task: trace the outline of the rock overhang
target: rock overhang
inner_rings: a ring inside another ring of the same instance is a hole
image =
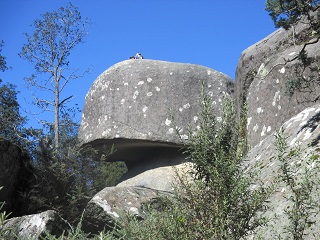
[[[117,152],[108,158],[113,161],[124,159],[128,161],[142,152],[150,153],[154,152],[178,150],[182,146],[181,139],[188,139],[188,126],[190,125],[196,128],[198,124],[198,114],[200,110],[201,91],[202,85],[212,99],[212,103],[218,111],[224,94],[232,92],[232,79],[220,72],[199,65],[169,62],[143,59],[144,60],[128,60],[115,64],[105,71],[95,80],[86,96],[79,136],[80,140],[100,150],[106,149],[106,144],[109,148],[113,143]]]

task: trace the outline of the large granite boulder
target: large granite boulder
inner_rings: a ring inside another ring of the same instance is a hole
[[[224,93],[229,93],[232,89],[232,80],[226,75],[209,68],[197,65],[177,63],[142,59],[144,60],[129,60],[118,63],[108,69],[96,79],[86,96],[79,136],[84,143],[88,143],[97,149],[104,150],[106,145],[114,144],[117,152],[108,157],[109,161],[140,161],[149,160],[152,156],[161,154],[174,148],[181,148],[180,140],[176,132],[176,127],[179,128],[180,134],[183,138],[187,137],[187,124],[197,124],[200,94],[202,82],[213,100],[213,104],[219,105],[222,100]],[[171,112],[175,119],[175,124],[172,120]]]
[[[16,217],[5,221],[4,225],[1,228],[1,232],[4,233],[3,239],[13,240],[14,239],[43,239],[46,235],[48,233],[55,236],[61,236],[64,231],[69,229],[68,223],[58,215],[58,213],[52,210],[49,210],[38,214],[28,215],[20,217]]]
[[[266,213],[266,217],[270,219],[267,225],[261,228],[256,232],[255,236],[261,235],[265,239],[276,239],[281,233],[281,239],[287,239],[285,230],[289,223],[288,216],[284,213],[289,209],[286,207],[292,207],[292,193],[288,187],[279,178],[281,172],[279,169],[280,163],[277,158],[277,151],[275,147],[276,138],[272,135],[276,132],[274,132],[263,139],[260,143],[250,150],[247,156],[251,167],[258,168],[260,173],[259,177],[262,182],[268,184],[278,182],[276,191],[272,195],[268,203],[269,209]],[[281,127],[283,130],[283,136],[287,138],[288,148],[284,156],[290,155],[299,148],[301,152],[300,158],[291,158],[287,157],[288,163],[296,180],[301,181],[305,168],[308,168],[314,175],[315,179],[320,179],[320,174],[319,170],[320,158],[320,103],[304,110],[284,123]],[[315,221],[311,228],[306,231],[305,239],[315,239],[319,239],[320,233],[320,221],[319,223],[320,213],[316,206],[314,209],[316,214],[311,214],[311,222]],[[313,189],[312,196],[314,204],[320,199],[320,189],[318,185],[312,185]],[[252,240],[257,238],[248,238]],[[316,237],[314,238],[313,233]]]
[[[0,187],[4,187],[0,191],[0,202],[5,202],[5,204],[1,210],[12,211],[14,215],[18,214],[21,209],[22,205],[20,196],[26,191],[29,186],[30,181],[32,176],[31,168],[30,159],[27,155],[21,148],[14,144],[4,139],[0,139]]]
[[[83,231],[95,234],[104,230],[111,230],[115,227],[121,225],[121,216],[124,217],[128,213],[133,215],[142,220],[145,216],[144,208],[149,204],[156,201],[159,196],[170,196],[170,193],[142,187],[107,187],[95,195],[88,204],[84,213],[82,227]]]
[[[288,30],[280,29],[243,51],[238,64],[236,72],[236,86],[235,95],[240,109],[246,101],[248,112],[248,142],[253,147],[279,127],[286,121],[304,109],[320,101],[319,94],[320,91],[319,84],[315,84],[308,89],[304,89],[304,92],[296,92],[291,98],[286,93],[286,81],[295,79],[297,74],[295,69],[302,63],[298,60],[286,63],[286,61],[295,58],[303,46],[301,38],[306,34],[306,25],[300,23],[293,29]],[[306,46],[306,50],[308,54],[315,62],[319,64],[320,42]],[[311,73],[307,71],[303,74],[306,76]]]

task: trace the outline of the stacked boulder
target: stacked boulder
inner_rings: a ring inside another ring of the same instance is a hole
[[[87,94],[82,119],[79,137],[85,144],[89,144],[100,151],[102,159],[112,145],[117,151],[107,157],[107,161],[124,161],[128,167],[128,171],[116,187],[107,188],[98,193],[89,203],[84,218],[84,227],[86,231],[97,232],[107,225],[112,227],[123,209],[127,210],[136,215],[142,216],[142,206],[159,195],[172,193],[176,169],[183,171],[188,167],[182,149],[182,140],[188,138],[188,124],[197,128],[200,105],[202,86],[212,98],[212,104],[219,110],[224,94],[229,94],[232,90],[232,80],[226,75],[206,67],[190,64],[176,63],[152,60],[127,60],[111,67],[98,77]],[[108,223],[99,221],[99,219],[109,219]]]

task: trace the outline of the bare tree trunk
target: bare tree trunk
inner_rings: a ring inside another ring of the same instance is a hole
[[[60,92],[59,85],[59,80],[56,74],[56,70],[55,72],[54,80],[55,82],[55,110],[54,123],[54,133],[55,145],[55,149],[58,153],[59,149],[59,144],[60,146],[59,139],[59,106],[59,96]]]

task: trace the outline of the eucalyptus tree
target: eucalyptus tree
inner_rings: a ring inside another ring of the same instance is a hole
[[[60,128],[62,123],[60,115],[61,111],[73,97],[73,95],[61,99],[62,93],[71,80],[77,79],[82,76],[77,73],[79,69],[72,69],[69,62],[71,53],[79,43],[83,43],[91,23],[87,18],[83,19],[77,7],[69,3],[66,7],[62,7],[57,10],[43,14],[41,19],[36,19],[32,26],[33,34],[25,33],[27,43],[24,44],[20,53],[20,57],[29,61],[34,67],[35,73],[30,77],[25,78],[29,87],[35,90],[40,90],[46,94],[33,94],[34,99],[33,103],[43,111],[48,111],[54,113],[54,120],[47,122],[43,120],[39,121],[44,125],[49,126],[54,129],[54,145],[56,152],[59,148],[59,144]]]

